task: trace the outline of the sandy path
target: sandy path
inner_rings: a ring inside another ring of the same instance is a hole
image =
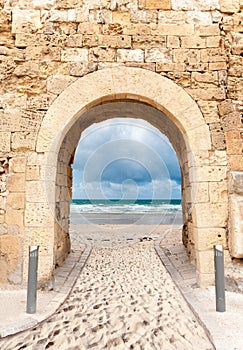
[[[51,349],[66,350],[76,350],[91,349],[95,350],[110,349],[141,349],[148,350],[153,349],[164,350],[213,349],[203,329],[198,323],[155,253],[153,241],[146,241],[117,249],[102,248],[94,249],[70,296],[57,314],[34,330],[16,336],[10,339],[0,341],[0,350],[18,350],[22,349],[33,350]]]

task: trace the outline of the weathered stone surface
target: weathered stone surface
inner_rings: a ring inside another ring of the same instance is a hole
[[[160,62],[164,63],[168,63],[172,62],[172,51],[169,49],[158,49],[155,48],[151,49],[145,50],[145,62],[156,62],[156,63]]]
[[[220,0],[220,10],[223,12],[230,13],[234,13],[239,11],[240,7],[240,5],[239,0],[230,0],[232,1],[226,0]]]
[[[152,10],[170,10],[171,8],[171,0],[145,0],[145,9]]]
[[[7,198],[7,206],[12,209],[18,209],[16,210],[23,209],[24,209],[25,205],[25,197],[24,193],[9,193],[8,197]]]
[[[22,9],[13,9],[12,16],[12,32],[13,34],[20,33],[30,33],[35,32],[39,29],[41,28],[40,14],[40,10]]]
[[[24,192],[25,188],[25,174],[21,173],[14,173],[8,176],[7,184],[7,187],[9,192]]]
[[[19,237],[11,235],[0,235],[0,248],[1,252],[0,259],[0,283],[4,284],[8,282],[8,275],[17,267],[19,260],[19,250],[20,246]]]
[[[203,268],[204,259],[210,255],[213,242],[218,242],[218,233],[225,225],[229,231],[231,253],[239,255],[240,244],[238,233],[242,228],[238,225],[242,209],[239,189],[226,187],[226,174],[234,170],[243,171],[242,152],[243,26],[243,0],[138,0],[86,1],[74,0],[16,0],[10,1],[0,1],[0,78],[0,144],[0,213],[1,235],[19,235],[22,243],[25,230],[29,229],[25,242],[29,244],[31,228],[40,234],[40,240],[45,246],[41,260],[48,265],[48,271],[41,270],[42,277],[51,275],[55,262],[61,264],[69,249],[69,242],[67,238],[70,194],[72,182],[70,163],[81,132],[91,124],[106,119],[106,114],[93,116],[90,107],[107,101],[117,102],[117,99],[133,99],[134,112],[129,111],[128,116],[141,117],[146,105],[154,107],[144,117],[169,137],[177,153],[183,176],[183,199],[184,217],[190,218],[189,209],[195,204],[191,222],[187,224],[191,242],[188,246],[188,250],[195,261],[196,252],[207,251],[198,255],[198,280],[207,280],[212,274],[211,265]],[[27,261],[23,255],[25,248],[19,250],[18,271],[24,266],[23,276],[26,274]],[[208,239],[200,236],[204,229],[213,233]],[[82,122],[71,128],[82,111],[86,111],[82,116]],[[44,231],[49,226],[51,238],[49,245]],[[59,221],[54,229],[53,222],[57,216]],[[224,211],[229,200],[231,209]],[[159,109],[167,118],[157,115]],[[18,220],[22,223],[20,227],[13,222]],[[46,200],[51,207],[56,209],[49,210]],[[155,74],[148,78],[147,72]],[[83,83],[75,85],[80,78]],[[38,233],[34,240],[38,244]],[[6,273],[10,276],[4,261]],[[45,191],[42,186],[45,181]]]
[[[143,62],[144,60],[144,51],[142,50],[137,49],[133,50],[119,49],[117,51],[117,61],[120,62],[130,62],[128,61]]]

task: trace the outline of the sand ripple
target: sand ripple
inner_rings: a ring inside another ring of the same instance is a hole
[[[0,350],[41,350],[45,349],[72,350],[90,349],[94,350],[111,349],[123,350],[130,349],[187,350],[191,349],[208,350],[213,348],[204,331],[190,310],[154,251],[153,241],[146,241],[123,248],[115,249],[94,249],[72,292],[64,304],[55,315],[35,329],[0,341]]]

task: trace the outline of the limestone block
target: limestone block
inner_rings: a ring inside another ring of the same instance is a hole
[[[193,36],[194,34],[194,25],[192,24],[158,24],[158,25],[155,31],[154,29],[154,34],[160,35],[177,36]]]
[[[55,0],[33,0],[33,5],[34,9],[38,9],[41,10],[46,9],[50,9],[54,6],[55,2]]]
[[[156,64],[156,72],[161,72],[163,71],[168,72],[172,72],[176,71],[183,72],[185,69],[185,64],[175,63],[163,63],[159,62],[157,63]],[[179,83],[181,84],[181,79]],[[188,83],[189,85],[189,82]]]
[[[21,230],[23,230],[24,222],[24,211],[22,210],[11,209],[7,209],[6,212],[5,217],[5,221],[7,225],[12,226],[19,226],[17,227]]]
[[[205,274],[209,274],[214,272],[214,253],[213,249],[209,249],[211,250],[200,251],[196,250],[197,269],[199,272],[200,273]]]
[[[25,226],[40,227],[48,227],[48,225],[51,225],[54,220],[55,216],[55,213],[51,211],[51,210],[47,205],[46,203],[32,203],[26,202],[25,219]]]
[[[3,9],[1,9],[0,16],[0,30],[2,38],[3,36],[3,32],[10,32],[11,28],[11,16],[10,11],[6,11]]]
[[[82,3],[82,0],[56,0],[56,5],[58,9],[62,9],[71,8],[79,7]]]
[[[229,114],[235,111],[235,109],[234,105],[231,100],[227,99],[228,100],[225,100],[218,104],[218,107],[220,116],[224,116]]]
[[[14,270],[17,267],[19,259],[19,237],[12,235],[1,235],[0,238],[0,249],[1,253],[0,258],[0,283],[7,283],[8,281],[8,274]]]
[[[223,132],[221,123],[213,123],[209,125],[211,135],[212,143],[213,148],[217,150],[225,150],[226,148],[226,144],[224,132]]]
[[[27,181],[38,180],[40,175],[39,168],[39,166],[31,165],[27,165],[26,170],[26,179]]]
[[[132,24],[129,24],[123,28],[117,28],[115,27],[116,32],[127,35],[138,35],[139,32],[140,34],[141,35],[152,35],[150,34],[157,35],[161,35],[161,33],[152,30],[151,26],[148,24],[134,23],[130,23]],[[111,34],[113,34],[109,32],[111,31],[108,32]]]
[[[7,197],[7,204],[8,208],[20,210],[18,209],[24,209],[25,203],[25,197],[24,193],[9,193]]]
[[[243,63],[243,57],[239,56],[232,56],[232,54],[229,58],[229,66],[228,75],[238,77],[243,77],[243,69],[242,71]]]
[[[225,181],[221,181],[219,182],[209,182],[209,194],[210,202],[212,203],[216,203],[227,202],[228,200],[227,186],[227,182]]]
[[[240,55],[242,53],[243,45],[243,34],[241,33],[232,33],[233,42],[232,43],[232,54],[235,55]]]
[[[216,100],[221,101],[225,99],[226,95],[225,88],[211,87],[209,88],[202,89],[200,88],[194,88],[196,89],[189,88],[185,90],[192,96],[192,98],[198,101],[199,100],[206,100],[204,101]]]
[[[237,111],[235,111],[235,112],[227,114],[224,118],[221,119],[221,123],[223,127],[224,131],[228,131],[235,130],[239,129],[240,127],[241,114]]]
[[[61,51],[59,47],[53,47],[41,46],[35,47],[27,46],[25,54],[26,60],[45,60],[50,61],[48,60],[55,61],[60,61],[61,53]]]
[[[229,77],[228,80],[228,97],[237,100],[241,100],[242,98],[243,80],[243,78],[237,78]]]
[[[199,271],[196,272],[197,281],[197,285],[202,288],[204,287],[213,286],[215,283],[215,274],[214,272],[206,274],[207,273],[202,273]]]
[[[15,8],[12,11],[12,34],[21,33],[31,33],[35,32],[39,29],[41,28],[40,13],[40,11],[38,10],[27,9],[23,10]]]
[[[171,8],[171,0],[145,0],[145,9],[152,10],[170,10]]]
[[[24,192],[25,190],[25,174],[23,173],[12,173],[14,174],[9,174],[7,182],[7,188],[9,192]]]
[[[0,142],[1,146],[0,153],[3,153],[10,152],[11,136],[11,132],[0,132]]]
[[[182,37],[181,40],[181,47],[184,48],[205,48],[206,46],[206,39],[199,36],[192,36],[190,37]]]
[[[10,169],[9,167],[10,172],[19,173],[25,173],[26,167],[26,161],[27,161],[26,157],[20,157],[18,158],[14,158],[10,159],[9,163]]]
[[[229,155],[228,160],[228,165],[230,170],[235,171],[243,171],[243,165],[242,158],[242,154],[238,155]]]
[[[116,54],[115,49],[107,48],[91,48],[89,52],[89,59],[90,61],[99,62],[113,62],[115,59]]]
[[[206,101],[200,100],[199,99],[198,104],[202,112],[204,117],[207,124],[215,122],[219,122],[218,106],[218,102],[214,101]]]
[[[184,62],[188,64],[197,64],[200,60],[200,50],[194,49],[191,50],[187,49],[180,49],[182,48],[173,50],[173,61],[177,63],[182,63]]]
[[[228,173],[228,178],[229,190],[231,194],[236,194],[243,195],[243,173],[239,171],[233,172],[232,171]]]
[[[225,132],[226,144],[227,148],[227,152],[229,155],[238,154],[242,154],[243,150],[243,144],[241,135],[239,131],[237,130],[230,130]]]
[[[170,48],[179,48],[180,46],[180,42],[179,37],[175,36],[168,36],[167,39],[167,47]]]
[[[135,35],[133,36],[132,37],[132,45],[133,49],[140,49],[157,48],[166,47],[166,36],[154,35]]]
[[[126,61],[143,62],[144,60],[144,51],[139,49],[130,50],[126,49],[118,49],[117,52],[117,62],[128,62]]]
[[[151,23],[157,24],[158,12],[157,10],[147,10],[149,11],[143,10],[138,10],[136,9],[135,11],[131,11],[130,17],[130,21],[133,23],[144,23],[153,24]]]
[[[99,34],[100,32],[100,25],[95,23],[83,22],[85,23],[81,23],[78,25],[78,29],[77,33],[86,34],[91,34],[91,35],[95,34]]]
[[[225,51],[217,48],[209,48],[205,49],[202,49],[200,52],[201,61],[204,62],[225,62],[226,60],[226,56]]]
[[[43,181],[28,181],[26,184],[26,200],[33,203],[37,202],[37,203],[45,201],[45,200],[47,197],[45,182]]]
[[[88,61],[88,49],[80,48],[69,48],[67,49],[62,51],[61,54],[61,61],[67,62],[72,61],[82,61],[80,62]]]
[[[117,48],[131,48],[131,36],[121,35],[117,36],[111,35],[99,35],[98,38],[98,46],[106,48],[106,47]]]
[[[192,203],[208,203],[209,201],[209,184],[206,182],[199,182],[201,183],[197,183],[193,184],[191,192],[191,198],[190,198]]]
[[[166,11],[160,10],[158,14],[158,23],[166,23],[170,24],[174,23],[181,24],[185,24],[185,22],[189,23],[190,22],[186,21],[187,15],[186,17],[186,12],[182,11]]]
[[[242,33],[243,31],[243,17],[242,13],[237,13],[233,15],[234,21],[234,30],[235,32],[239,32]]]
[[[36,136],[36,132],[31,132],[25,131],[27,132],[14,132],[16,133],[12,134],[11,141],[11,150],[14,151],[24,151],[28,150],[33,151],[35,150]]]
[[[84,6],[80,8],[78,5],[76,9],[75,8],[76,13],[76,17],[75,21],[79,23],[84,23],[89,22],[89,10],[88,6]]]
[[[157,62],[168,63],[172,62],[172,51],[171,49],[163,48],[160,49],[154,48],[150,49],[145,50],[145,62]]]
[[[218,47],[216,48],[220,47],[221,37],[219,36],[208,36],[210,37],[206,37],[206,47],[211,48]]]
[[[68,20],[68,11],[66,10],[61,10],[63,11],[53,9],[50,11],[50,15],[49,20],[51,22],[67,22]]]
[[[240,9],[240,4],[239,0],[230,0],[232,1],[226,0],[219,0],[220,2],[220,8],[221,12],[230,13],[234,13],[239,11]]]
[[[81,77],[98,69],[98,63],[94,62],[72,62],[70,68],[70,75],[75,76]]]
[[[195,4],[194,0],[179,0],[181,1],[175,0],[171,0],[172,6],[172,10],[177,10],[175,11],[181,10],[186,11],[190,10],[194,10],[195,8]]]
[[[218,76],[217,72],[202,72],[204,73],[198,72],[192,72],[191,79],[193,84],[197,86],[198,85],[202,87],[206,85],[200,85],[200,83],[209,84],[219,85],[218,84]]]
[[[26,104],[27,104],[27,109],[32,110],[39,110],[43,111],[48,109],[49,105],[49,96],[46,94],[41,94],[43,95],[35,96],[34,97],[32,96],[28,97]]]
[[[197,26],[196,30],[196,34],[201,37],[214,36],[220,36],[220,31],[219,24],[213,24],[209,25],[201,25]]]
[[[243,229],[243,195],[241,194],[242,195],[235,193],[230,195],[229,202],[229,249],[231,256],[235,257],[236,258],[243,258],[243,237],[242,233]],[[241,182],[243,182],[242,179],[242,173],[240,174],[241,178]],[[241,191],[243,187],[241,184]]]
[[[226,232],[224,228],[196,228],[195,231],[195,246],[197,250],[206,250],[213,249],[215,245],[219,244],[224,246],[222,247],[227,247]]]
[[[20,128],[19,117],[21,113],[20,109],[18,108],[5,108],[1,116],[0,123],[0,125],[1,131],[8,132],[20,131],[21,130]]]
[[[39,246],[39,255],[48,254],[52,252],[53,248],[52,243],[53,245],[53,237],[50,236],[50,231],[48,228],[40,227],[42,228],[36,227],[26,228],[26,230],[24,238],[24,242],[23,243],[27,254],[29,246],[34,245]]]
[[[13,74],[17,76],[18,77],[24,76],[35,77],[39,77],[39,64],[36,62],[23,62],[22,64],[17,66],[14,71]]]
[[[200,25],[211,25],[212,23],[212,17],[211,13],[207,12],[204,12],[196,10],[194,11],[187,11],[185,12],[186,18],[186,23],[193,23],[197,25],[200,23]],[[199,3],[202,4],[202,2]]]
[[[226,166],[222,165],[223,166],[206,166],[206,165],[202,167],[193,167],[189,169],[191,181],[196,182],[197,182],[201,179],[202,179],[207,182],[208,181],[221,181],[226,179],[226,170],[227,170]]]
[[[215,203],[195,203],[193,206],[192,213],[193,217],[193,221],[196,226],[200,228],[206,228],[219,227],[223,228],[227,225],[228,213],[228,202],[226,201],[227,202]]]
[[[98,46],[99,39],[99,35],[95,35],[85,34],[83,36],[83,47],[89,47],[87,48]]]
[[[209,65],[209,70],[212,71],[226,70],[227,69],[227,65],[226,62],[210,62]]]
[[[47,81],[47,90],[49,93],[58,94],[59,94],[64,90],[71,84],[76,80],[76,78],[67,76],[63,76],[59,75],[61,76],[51,76]]]
[[[172,9],[175,10],[182,10],[186,11],[195,10],[200,10],[204,11],[215,10],[219,9],[219,0],[206,0],[202,1],[188,0],[171,0],[172,4]]]
[[[228,163],[227,158],[227,152],[224,150],[211,150],[213,151],[209,151],[208,160],[209,158],[209,164],[213,166],[227,166]]]
[[[81,34],[76,34],[68,36],[67,42],[67,46],[70,47],[82,47],[83,45],[83,35]]]

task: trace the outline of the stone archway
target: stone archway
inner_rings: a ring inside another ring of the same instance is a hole
[[[118,116],[125,115],[145,119],[167,135],[176,150],[182,171],[183,183],[183,204],[184,238],[187,243],[187,248],[196,264],[198,275],[198,284],[203,285],[210,284],[213,280],[214,271],[213,264],[213,245],[226,240],[226,234],[225,229],[227,217],[227,203],[216,203],[210,196],[210,184],[214,184],[214,192],[217,191],[217,183],[226,177],[226,165],[215,153],[212,149],[209,129],[195,101],[180,87],[168,79],[150,71],[137,68],[120,67],[97,71],[77,80],[65,89],[55,100],[48,111],[39,130],[36,148],[41,176],[39,183],[44,195],[38,199],[38,203],[32,203],[31,198],[26,198],[26,203],[25,219],[33,218],[32,227],[36,227],[37,232],[41,230],[46,249],[42,254],[39,277],[46,280],[51,277],[55,265],[62,263],[69,251],[70,247],[68,232],[69,203],[68,186],[68,166],[82,131],[93,123],[110,118],[112,113]],[[124,100],[129,107],[124,111]]]

